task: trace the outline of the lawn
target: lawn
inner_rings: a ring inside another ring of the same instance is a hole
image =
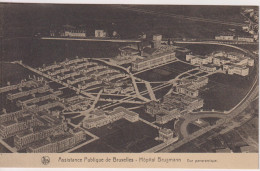
[[[17,64],[5,63],[0,61],[0,86],[2,87],[7,86],[7,84],[8,80],[11,84],[11,85],[21,83],[19,82],[23,79],[27,79],[28,81],[28,76],[31,75],[31,76],[33,75],[38,76],[38,75],[23,67]]]
[[[188,133],[191,134],[201,129],[200,128],[200,127],[197,126],[193,124],[188,124],[187,129]]]
[[[194,66],[180,62],[175,62],[170,64],[169,64],[146,71],[136,75],[138,77],[147,81],[167,81],[173,79],[178,75],[186,71],[194,68]]]
[[[200,92],[201,97],[204,99],[204,109],[209,110],[213,109],[222,111],[224,110],[228,110],[230,109],[240,102],[249,90],[252,84],[253,80],[246,77],[244,77],[236,75],[215,74],[210,76],[209,77],[209,82],[207,86],[203,88]]]
[[[127,121],[123,119],[113,123],[109,125],[98,128],[91,129],[90,132],[100,137],[100,139],[94,142],[80,148],[72,152],[128,152],[141,152],[159,144],[158,142],[153,139],[158,135],[158,130],[140,121],[133,123]]]

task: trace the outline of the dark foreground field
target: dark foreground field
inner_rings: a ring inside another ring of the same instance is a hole
[[[141,152],[159,144],[158,142],[153,139],[158,136],[158,130],[140,121],[135,123],[131,123],[123,119],[118,121],[117,121],[108,126],[104,126],[100,128],[96,129],[92,129],[89,131],[100,137],[100,139],[78,149],[72,152],[74,153],[95,152]]]

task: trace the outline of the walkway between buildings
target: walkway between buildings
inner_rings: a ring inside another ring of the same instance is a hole
[[[94,110],[95,106],[97,103],[100,97],[100,96],[103,91],[103,89],[101,89],[96,97],[94,102],[93,103],[90,108],[90,111]]]
[[[151,100],[156,101],[156,98],[154,93],[149,82],[146,81],[145,84],[151,99]]]
[[[159,130],[160,128],[160,127],[150,122],[143,119],[139,117],[139,120],[155,128]]]
[[[146,98],[141,95],[138,88],[134,77],[133,78],[133,74],[129,73],[132,80],[132,82],[134,86],[135,91],[138,98],[146,102],[149,102],[150,100]]]

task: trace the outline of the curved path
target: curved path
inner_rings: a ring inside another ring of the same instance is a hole
[[[202,114],[204,113],[196,114],[189,114],[189,116],[187,116],[182,124],[181,123],[180,132],[181,134],[184,138],[189,136],[189,134],[187,130],[188,125],[193,122],[199,119],[204,118],[225,118],[226,116],[226,115],[222,113],[217,113],[213,112],[211,113],[206,113]]]

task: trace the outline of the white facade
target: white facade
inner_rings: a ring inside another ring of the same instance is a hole
[[[154,35],[153,36],[153,41],[161,41],[162,39],[162,35],[158,34]]]
[[[86,33],[83,31],[65,31],[65,32],[64,36],[67,37],[86,37]]]
[[[234,36],[232,35],[225,35],[227,36],[223,35],[219,35],[221,36],[215,36],[215,39],[218,40],[234,40]]]
[[[252,58],[248,59],[248,65],[250,66],[254,66],[254,59],[250,59]]]
[[[95,30],[95,37],[103,38],[107,36],[105,31],[103,30]]]
[[[198,64],[199,65],[208,64],[209,62],[208,58],[195,57],[193,58],[192,58],[190,63],[193,65]]]
[[[186,61],[191,61],[192,58],[196,56],[190,54],[186,54]]]
[[[202,65],[201,64],[200,69],[208,72],[215,72],[216,71],[216,67],[211,65]]]
[[[190,61],[191,65],[196,65],[196,64],[200,65],[207,64],[211,62],[212,62],[212,57],[210,56],[205,56],[207,57],[201,56],[197,56],[189,54],[187,54],[186,57],[186,61]]]
[[[178,86],[177,85],[176,90],[178,93],[184,94],[191,97],[196,97],[200,94],[199,93],[198,89],[193,89],[188,86]]]
[[[254,38],[252,37],[238,37],[238,41],[252,42],[254,42]]]
[[[230,62],[231,61],[227,58],[223,57],[217,57],[213,58],[213,64],[219,66]]]
[[[229,67],[228,72],[228,74],[232,75],[235,74],[243,76],[247,76],[249,73],[249,68],[247,67],[234,66],[230,66],[232,67]]]

